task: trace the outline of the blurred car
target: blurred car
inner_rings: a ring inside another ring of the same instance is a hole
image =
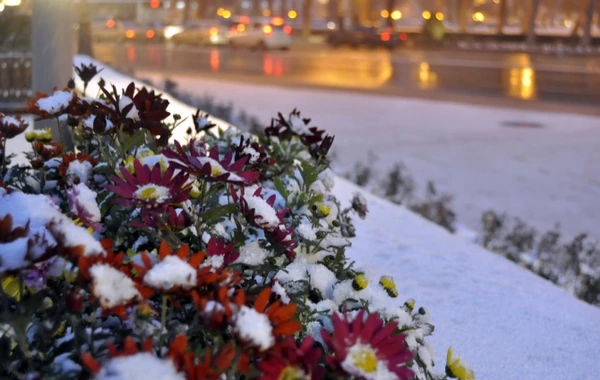
[[[407,42],[409,37],[407,33],[401,32],[396,32],[391,28],[381,28],[358,26],[347,28],[347,29],[331,31],[326,38],[328,45],[332,47],[349,46],[354,48],[363,47],[373,48],[378,47],[383,47],[392,48],[403,45]]]
[[[263,49],[274,49],[287,50],[291,47],[292,41],[292,27],[284,24],[283,19],[275,18],[267,20],[253,21],[246,18],[240,20],[234,25],[231,28],[228,35],[229,41],[229,45],[233,47],[243,47]]]
[[[133,21],[123,21],[123,25],[125,28],[123,33],[125,41],[140,42],[160,42],[164,40],[164,32],[165,28],[163,24],[159,22],[152,22],[141,25]]]
[[[180,45],[200,46],[207,45],[219,46],[229,44],[229,34],[230,28],[236,23],[224,21],[194,21],[183,26],[183,31],[172,36],[171,39],[175,44]]]
[[[110,18],[108,19],[94,20],[92,23],[92,37],[95,41],[100,42],[122,42],[125,38],[125,32],[126,28],[122,21]]]

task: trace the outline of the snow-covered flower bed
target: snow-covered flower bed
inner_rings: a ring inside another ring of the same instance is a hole
[[[297,112],[278,116],[259,136],[217,128],[206,114],[170,115],[169,102],[156,92],[130,85],[124,90],[102,86],[96,99],[69,89],[38,95],[29,102],[31,112],[42,118],[56,120],[62,133],[57,137],[46,131],[26,134],[32,149],[27,155],[30,165],[13,165],[5,154],[6,144],[28,126],[20,119],[0,115],[0,244],[0,378],[114,378],[216,379],[227,378],[294,379],[350,378],[363,379],[412,379],[475,378],[464,362],[449,349],[445,366],[434,366],[434,356],[427,339],[434,331],[428,311],[408,298],[400,308],[389,300],[398,297],[395,281],[402,278],[399,272],[376,278],[354,267],[344,254],[356,232],[351,218],[366,218],[369,206],[358,193],[349,204],[342,204],[330,193],[335,181],[326,156],[334,140]],[[78,71],[87,86],[97,70],[82,66]],[[173,130],[184,127],[188,133],[185,141],[173,141]],[[76,151],[65,151],[68,134],[72,135]]]

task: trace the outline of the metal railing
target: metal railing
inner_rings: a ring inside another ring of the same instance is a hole
[[[32,80],[32,53],[0,53],[0,111],[5,112],[18,112],[23,110],[26,106],[26,99],[33,97]]]

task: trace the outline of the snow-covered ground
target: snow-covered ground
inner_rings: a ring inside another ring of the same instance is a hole
[[[563,231],[570,236],[584,232],[600,239],[600,147],[600,118],[578,115],[519,110],[373,95],[252,85],[174,75],[168,75],[184,91],[200,95],[209,94],[222,101],[228,101],[267,122],[280,111],[287,112],[296,107],[319,126],[336,136],[334,150],[338,158],[336,166],[343,171],[351,170],[359,160],[383,175],[397,162],[403,161],[415,177],[422,191],[427,180],[434,180],[440,190],[453,195],[459,222],[473,229],[479,228],[482,212],[491,209],[521,218],[544,232],[560,222]],[[505,127],[504,122],[541,123],[541,128]],[[155,83],[162,83],[164,75],[138,71],[139,78],[149,78]],[[376,154],[380,160],[371,161],[370,153]]]
[[[510,262],[440,228],[404,209],[365,192],[371,212],[365,221],[356,220],[357,236],[348,254],[359,266],[370,268],[374,275],[391,275],[395,278],[400,295],[397,302],[402,303],[409,298],[415,298],[418,306],[426,306],[431,313],[436,329],[432,341],[437,353],[438,370],[443,370],[446,348],[451,345],[474,367],[478,379],[596,379],[600,371],[600,310],[573,298],[562,290]],[[334,192],[343,202],[347,202],[354,192],[362,190],[344,180],[338,178]],[[102,74],[108,82],[124,79],[108,69]],[[24,140],[14,142],[10,148],[14,151],[28,148]],[[317,120],[332,118],[324,111],[311,110]],[[344,144],[344,128],[338,127],[338,145]],[[265,99],[252,111],[273,106]],[[364,119],[355,108],[353,113],[359,122]],[[345,124],[348,133],[353,134],[353,124]],[[350,123],[350,115],[340,119],[342,123]],[[374,120],[365,125],[374,128],[379,124]],[[418,136],[410,135],[414,145],[419,141]],[[186,112],[191,110],[178,103],[177,107]]]
[[[436,363],[443,366],[445,359],[445,349],[451,345],[473,366],[478,379],[570,379],[574,380],[597,379],[600,372],[600,310],[580,301],[532,273],[463,239],[454,236],[407,210],[364,192],[370,212],[365,221],[356,220],[357,236],[348,254],[359,265],[372,268],[374,276],[392,275],[397,283],[400,303],[411,297],[430,311],[436,329],[432,341],[436,350]],[[338,179],[333,193],[346,203],[359,188],[343,179]]]

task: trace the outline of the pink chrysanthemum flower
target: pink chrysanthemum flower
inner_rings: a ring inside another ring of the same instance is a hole
[[[415,375],[405,364],[414,357],[404,342],[405,336],[401,334],[395,334],[398,326],[397,322],[385,323],[378,313],[372,313],[365,318],[365,310],[360,310],[353,320],[347,313],[340,315],[336,313],[332,316],[333,324],[333,335],[322,330],[322,337],[332,354],[326,359],[327,363],[341,375],[357,379],[370,379],[374,380],[389,379],[411,380]]]
[[[156,165],[151,168],[147,165],[143,165],[136,159],[133,164],[135,170],[133,174],[128,171],[125,167],[120,167],[121,178],[115,175],[111,178],[115,185],[108,185],[107,189],[113,192],[123,198],[117,200],[117,203],[124,205],[141,206],[148,208],[161,209],[166,209],[168,205],[181,203],[187,200],[191,189],[191,185],[188,180],[188,175],[182,172],[175,174],[174,168],[169,168],[163,174],[160,165]]]

